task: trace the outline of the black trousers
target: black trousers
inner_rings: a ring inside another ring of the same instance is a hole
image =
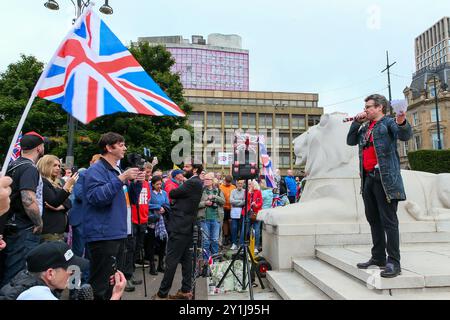
[[[399,228],[397,213],[398,200],[392,200],[388,202],[382,185],[379,170],[375,170],[373,173],[365,176],[363,192],[363,197],[366,217],[371,229],[373,247],[371,251],[372,258],[378,261],[385,261],[387,252],[387,262],[391,263],[400,268]]]
[[[155,234],[155,229],[153,228],[147,228],[147,232],[145,236],[144,246],[145,252],[145,258],[149,260],[150,264],[154,263],[154,255],[157,254],[159,259],[158,262],[163,260],[165,255],[166,255],[166,249],[167,239],[162,240],[156,237]]]
[[[185,293],[192,291],[192,253],[191,249],[193,244],[192,235],[188,235],[171,232],[169,236],[166,259],[166,269],[159,290],[159,295],[162,297],[166,297],[171,289],[173,280],[178,264],[181,263],[182,267],[182,282],[181,291]]]
[[[144,259],[143,255],[141,258],[142,252],[143,247],[144,249],[144,237],[146,232],[147,224],[133,224],[133,234],[135,238],[134,255],[134,261],[137,262],[141,259]]]
[[[119,265],[123,266],[122,267],[121,271],[123,271],[124,275],[127,280],[130,280],[133,275],[135,269],[134,268],[135,245],[135,241],[136,241],[135,237],[132,235],[128,235],[128,236],[125,242],[124,251],[122,255],[122,257],[123,261],[119,261]]]
[[[90,242],[87,245],[90,256],[90,277],[89,282],[93,288],[95,300],[110,300],[112,293],[112,287],[110,284],[110,276],[114,274],[113,267],[114,263],[120,271],[124,268],[119,264],[123,262],[123,258],[125,243],[126,239],[120,239],[118,240],[110,240]]]
[[[290,204],[296,203],[295,202],[295,198],[297,197],[293,196],[288,196],[288,197]]]

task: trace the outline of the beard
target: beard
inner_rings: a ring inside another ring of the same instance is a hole
[[[186,171],[184,172],[184,176],[188,179],[192,177],[193,175],[193,170],[189,170],[191,171]]]

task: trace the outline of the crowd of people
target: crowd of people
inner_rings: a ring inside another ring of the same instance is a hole
[[[219,253],[220,248],[235,250],[244,243],[243,222],[246,213],[252,216],[249,231],[255,235],[255,253],[261,251],[261,222],[255,219],[260,210],[297,201],[300,187],[300,180],[295,178],[289,169],[287,177],[275,176],[276,186],[268,189],[263,178],[260,182],[252,180],[244,187],[244,181],[235,181],[232,176],[214,172],[207,172],[200,166],[185,164],[184,170],[176,169],[164,172],[157,167],[157,161],[144,163],[143,168],[129,168],[122,170],[119,166],[127,151],[124,138],[118,134],[110,132],[102,136],[99,142],[100,153],[92,156],[89,168],[63,168],[60,159],[53,155],[44,155],[44,138],[37,133],[31,132],[24,135],[21,142],[22,156],[9,164],[7,175],[0,182],[6,186],[0,189],[0,194],[6,200],[1,203],[3,214],[0,221],[0,296],[18,298],[38,298],[43,291],[42,299],[53,297],[57,299],[64,288],[59,282],[70,276],[69,272],[54,272],[69,265],[57,260],[47,259],[47,263],[34,267],[37,255],[43,257],[50,254],[67,256],[66,263],[74,260],[81,270],[81,284],[88,283],[92,286],[94,298],[100,300],[120,298],[122,291],[132,291],[143,282],[134,278],[137,266],[147,267],[151,276],[164,273],[160,289],[154,298],[167,298],[178,262],[183,265],[183,278],[182,287],[175,298],[190,298],[191,254],[192,223],[198,223],[202,236],[201,243],[205,261]],[[36,286],[44,286],[45,290],[34,289],[26,294],[22,293]],[[54,284],[54,274],[64,275]],[[71,290],[71,297],[76,297],[76,290]]]

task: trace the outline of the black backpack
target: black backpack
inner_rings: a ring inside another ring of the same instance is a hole
[[[25,269],[16,275],[11,281],[11,282],[2,287],[0,291],[0,300],[16,300],[19,295],[30,288],[36,286],[47,286],[42,280],[37,278],[29,273]]]

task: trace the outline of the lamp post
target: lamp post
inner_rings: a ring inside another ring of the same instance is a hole
[[[75,126],[76,120],[72,115],[68,114],[68,145],[66,159],[65,163],[67,167],[72,167],[74,163],[73,146],[74,137],[75,133]],[[80,17],[83,10],[89,5],[90,1],[88,0],[77,0],[76,6],[73,1],[71,1],[76,8],[76,17],[73,21],[73,23]],[[105,3],[98,9],[101,13],[109,15],[113,13],[113,9],[108,5],[109,0],[105,0]],[[59,10],[59,5],[56,0],[49,0],[43,5],[47,8],[51,10]]]
[[[438,97],[436,79],[436,75],[434,74],[433,76],[434,88],[435,102],[436,118],[438,142],[438,150],[441,150],[442,148],[441,138],[440,131],[439,114]]]

